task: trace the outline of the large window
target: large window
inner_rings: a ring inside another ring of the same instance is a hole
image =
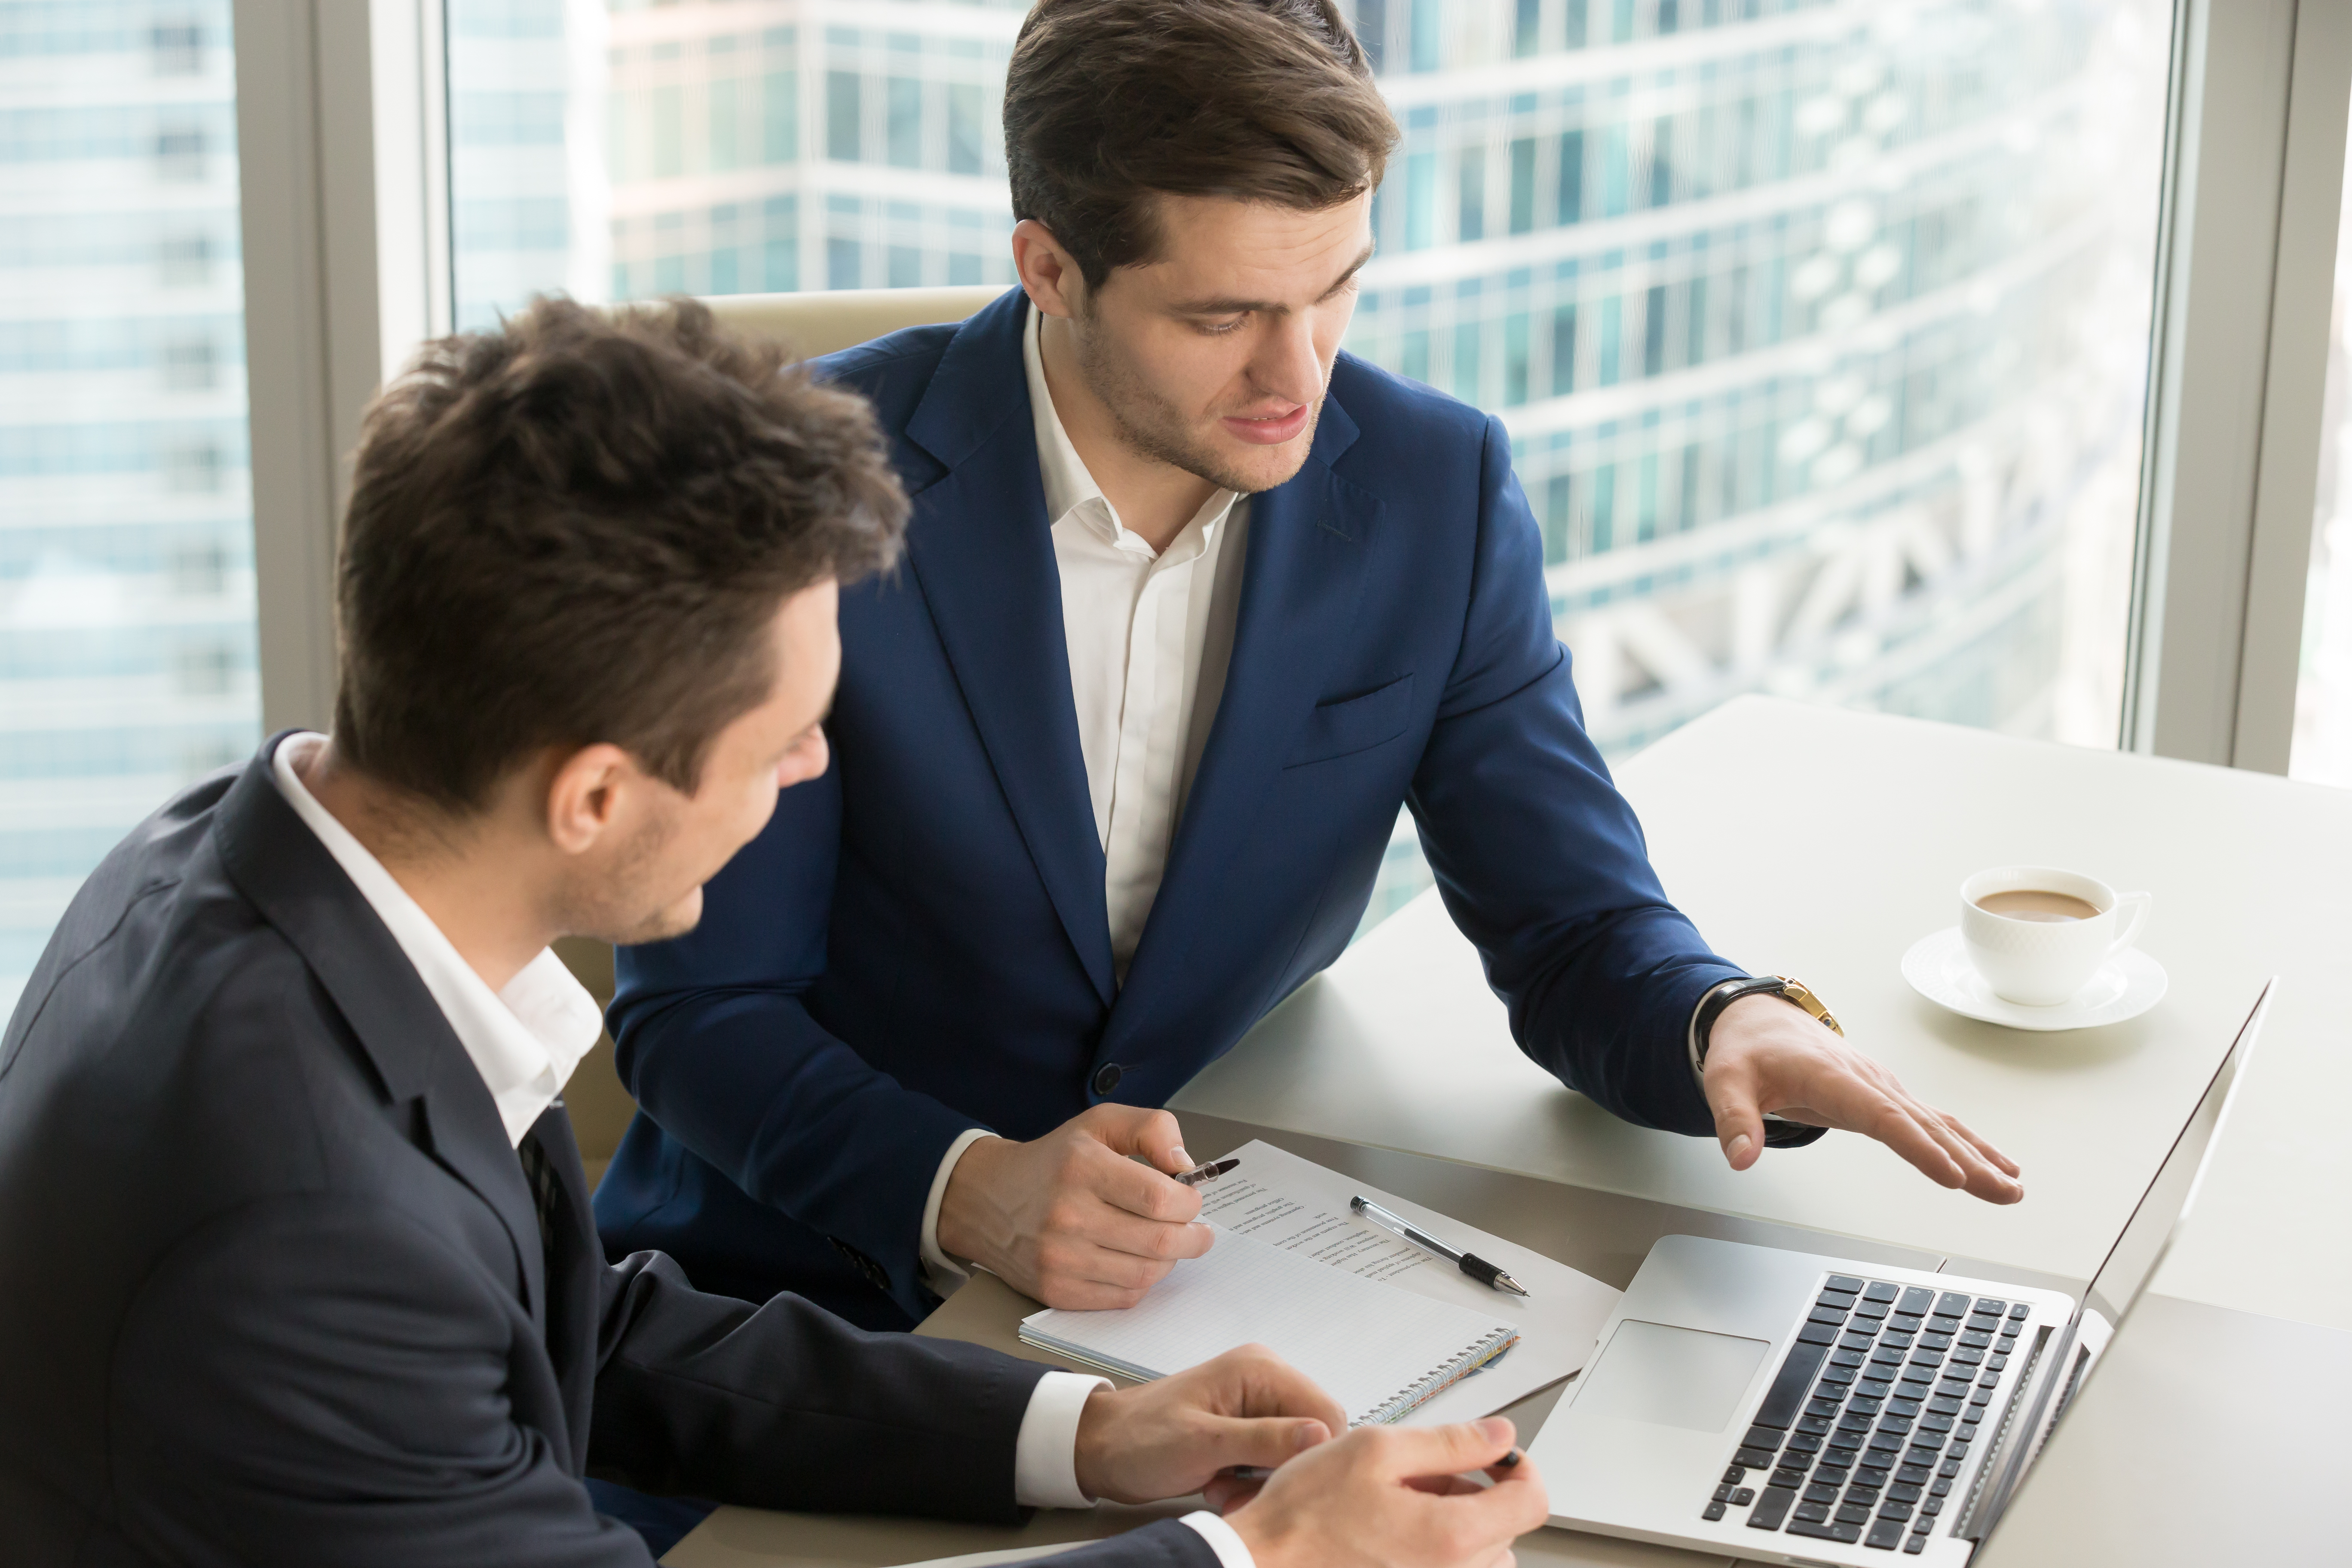
[[[252,750],[258,727],[245,384],[238,188],[229,0],[77,0],[77,4],[0,3],[0,1016],[7,1014],[73,889],[107,850],[176,787]]]
[[[1352,12],[1404,133],[1375,210],[1379,245],[1348,347],[1501,416],[1545,538],[1555,607],[1595,739],[1622,756],[1739,691],[1762,690],[2110,747],[2118,738],[2171,33],[2165,0],[1934,0],[1885,5],[1759,0],[1355,0]],[[545,287],[604,298],[1011,280],[998,101],[1021,5],[896,5],[887,31],[816,6],[449,0],[459,318],[479,321]],[[1401,819],[1368,921],[1427,885],[1418,842]]]

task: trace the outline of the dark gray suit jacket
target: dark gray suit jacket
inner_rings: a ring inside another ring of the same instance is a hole
[[[66,1564],[533,1565],[645,1563],[640,1538],[592,1510],[581,1477],[782,1509],[917,1512],[1013,1522],[1014,1438],[1042,1367],[951,1342],[864,1333],[792,1296],[759,1307],[696,1292],[668,1259],[646,1252],[608,1268],[599,1252],[576,1146],[560,1105],[530,1131],[553,1173],[547,1234],[488,1090],[413,966],[270,778],[271,742],[250,764],[196,784],[141,826],[90,875],[49,944],[0,1042],[0,1560],[16,1568]],[[1172,1521],[1079,1553],[1090,1563],[1213,1565],[1207,1543]]]

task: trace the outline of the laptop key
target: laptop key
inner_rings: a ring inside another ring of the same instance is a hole
[[[1729,1500],[1732,1506],[1744,1508],[1753,1504],[1757,1494],[1757,1489],[1742,1487],[1736,1489]]]
[[[1923,1551],[1927,1537],[1923,1533],[1913,1533],[1906,1542],[1902,1549],[1906,1554],[1920,1554]]]
[[[1833,1425],[1832,1413],[1813,1413],[1809,1405],[1808,1413],[1798,1419],[1794,1429],[1799,1433],[1820,1434],[1827,1432]],[[1836,1409],[1832,1402],[1832,1412]],[[1817,1399],[1813,1404],[1822,1403]]]
[[[1917,1507],[1923,1520],[1931,1519],[1941,1512],[1945,1500],[1940,1497],[1929,1497],[1921,1500]]]
[[[1917,1502],[1922,1494],[1920,1486],[1915,1483],[1898,1482],[1889,1488],[1886,1494],[1889,1500],[1904,1502]]]
[[[1830,1388],[1841,1388],[1853,1383],[1856,1377],[1853,1369],[1844,1367],[1824,1367],[1820,1374],[1822,1384],[1825,1385],[1825,1391]]]
[[[2011,1305],[2008,1313],[2009,1319],[2021,1321],[2030,1315],[2030,1304],[2021,1302]]]
[[[1926,1315],[1936,1303],[1937,1293],[1925,1288],[1912,1287],[1902,1291],[1896,1310],[1901,1312],[1922,1316]]]
[[[1976,1301],[1974,1310],[1980,1313],[1990,1313],[1998,1316],[2008,1310],[2008,1304],[2000,1300],[1990,1299],[1979,1299]]]
[[[1712,1500],[1718,1502],[1727,1502],[1732,1495],[1733,1489],[1727,1483],[1717,1487],[1712,1495]]]
[[[1859,1380],[1854,1384],[1853,1392],[1857,1396],[1864,1398],[1884,1398],[1893,1391],[1890,1380],[1869,1378]]]
[[[1796,1499],[1796,1493],[1792,1489],[1778,1486],[1767,1488],[1746,1521],[1749,1527],[1767,1531],[1779,1530]]]
[[[1864,1281],[1858,1278],[1838,1275],[1831,1275],[1823,1289],[1853,1294],[1861,1292],[1864,1287]]]
[[[1937,1468],[1936,1473],[1940,1477],[1948,1479],[1956,1477],[1962,1467],[1962,1459],[1958,1457],[1948,1457]]]
[[[1953,1425],[1953,1418],[1949,1414],[1931,1414],[1921,1416],[1919,1423],[1920,1430],[1944,1434],[1949,1433]]]
[[[1913,1428],[1914,1423],[1912,1418],[1889,1413],[1880,1420],[1877,1429],[1880,1433],[1900,1436],[1909,1433]]]
[[[1784,1430],[1789,1427],[1803,1402],[1827,1352],[1827,1342],[1808,1342],[1804,1334],[1815,1331],[1809,1328],[1790,1349],[1752,1421],[1757,1426]]]
[[[1969,1330],[1958,1336],[1958,1344],[1980,1350],[1990,1349],[1993,1336],[1984,1331],[1977,1330]]]
[[[1783,1433],[1778,1428],[1785,1426],[1786,1423],[1777,1423],[1771,1426],[1755,1425],[1748,1428],[1741,1442],[1741,1447],[1769,1452],[1780,1447]]]
[[[1768,1468],[1774,1464],[1774,1454],[1769,1451],[1759,1451],[1742,1447],[1735,1456],[1735,1467]]]
[[[1801,1343],[1826,1346],[1836,1342],[1840,1331],[1835,1325],[1809,1322],[1800,1332],[1798,1338]]]
[[[1865,1299],[1856,1303],[1853,1310],[1854,1317],[1879,1320],[1885,1319],[1889,1310],[1889,1303],[1885,1300],[1874,1300]]]
[[[1891,1519],[1907,1522],[1915,1512],[1914,1504],[1896,1500],[1891,1497],[1881,1505],[1877,1516],[1882,1519]]]
[[[1843,1309],[1823,1304],[1817,1304],[1809,1314],[1809,1322],[1833,1327],[1846,1322],[1847,1314]]]
[[[1872,1517],[1872,1508],[1868,1503],[1849,1501],[1837,1509],[1832,1517],[1838,1522],[1857,1525],[1866,1524]]]
[[[1811,1521],[1800,1521],[1790,1525],[1788,1533],[1852,1544],[1858,1540],[1861,1532],[1858,1525],[1834,1521],[1815,1522]]]
[[[1791,1435],[1787,1443],[1784,1457],[1784,1463],[1796,1463],[1795,1455],[1818,1453],[1822,1445],[1822,1437],[1819,1433],[1802,1432]]]
[[[1822,1418],[1825,1422],[1834,1417],[1843,1407],[1837,1390],[1819,1389],[1805,1407],[1806,1416]]]
[[[1922,1315],[1897,1311],[1891,1314],[1886,1321],[1886,1326],[1902,1331],[1916,1332],[1925,1327],[1926,1320]]]
[[[1864,1543],[1870,1547],[1891,1551],[1901,1543],[1904,1531],[1904,1521],[1881,1519],[1871,1526]]]
[[[1905,1463],[1894,1473],[1896,1482],[1917,1485],[1926,1483],[1935,1474],[1928,1462]]]
[[[1955,1316],[1964,1315],[1972,1308],[1972,1300],[1968,1294],[1957,1292],[1947,1292],[1940,1297],[1936,1308],[1939,1313]]]
[[[1895,1300],[1900,1289],[1892,1283],[1881,1282],[1873,1282],[1864,1289],[1863,1295],[1866,1300],[1884,1302]]]
[[[1803,1484],[1806,1473],[1803,1468],[1792,1465],[1786,1465],[1774,1470],[1769,1479],[1769,1486],[1773,1489],[1783,1488],[1794,1489]]]
[[[1840,1488],[1835,1481],[1824,1482],[1817,1479],[1801,1489],[1801,1497],[1807,1502],[1834,1503],[1840,1495]]]
[[[1722,1479],[1725,1483],[1736,1485],[1744,1479],[1746,1472],[1742,1466],[1735,1464],[1727,1468]]]
[[[1806,1522],[1818,1522],[1825,1521],[1830,1517],[1830,1508],[1824,1502],[1800,1501],[1793,1510],[1791,1516],[1794,1520]]]
[[[1960,1396],[1940,1394],[1927,1402],[1926,1408],[1928,1414],[1949,1415],[1957,1415],[1965,1405]]]
[[[1703,1511],[1702,1518],[1706,1521],[1714,1521],[1722,1520],[1726,1514],[1726,1504],[1719,1500],[1707,1504]]]

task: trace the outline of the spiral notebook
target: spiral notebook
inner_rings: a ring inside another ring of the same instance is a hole
[[[1399,1422],[1441,1391],[1496,1360],[1518,1342],[1518,1330],[1500,1318],[1402,1290],[1217,1226],[1215,1242],[1203,1257],[1182,1261],[1134,1308],[1114,1310],[1044,1310],[1022,1321],[1021,1341],[1115,1375],[1146,1381],[1178,1373],[1244,1343],[1263,1343],[1316,1382],[1360,1426]]]

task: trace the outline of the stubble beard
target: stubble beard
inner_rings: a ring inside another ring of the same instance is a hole
[[[1073,320],[1074,362],[1088,388],[1111,416],[1118,438],[1138,455],[1178,468],[1219,488],[1244,495],[1276,488],[1296,475],[1312,447],[1323,401],[1318,395],[1303,432],[1293,440],[1297,458],[1288,469],[1270,481],[1241,471],[1213,449],[1191,439],[1182,413],[1144,384],[1125,363],[1109,353],[1086,321]],[[1324,378],[1326,394],[1330,372],[1327,366]]]

